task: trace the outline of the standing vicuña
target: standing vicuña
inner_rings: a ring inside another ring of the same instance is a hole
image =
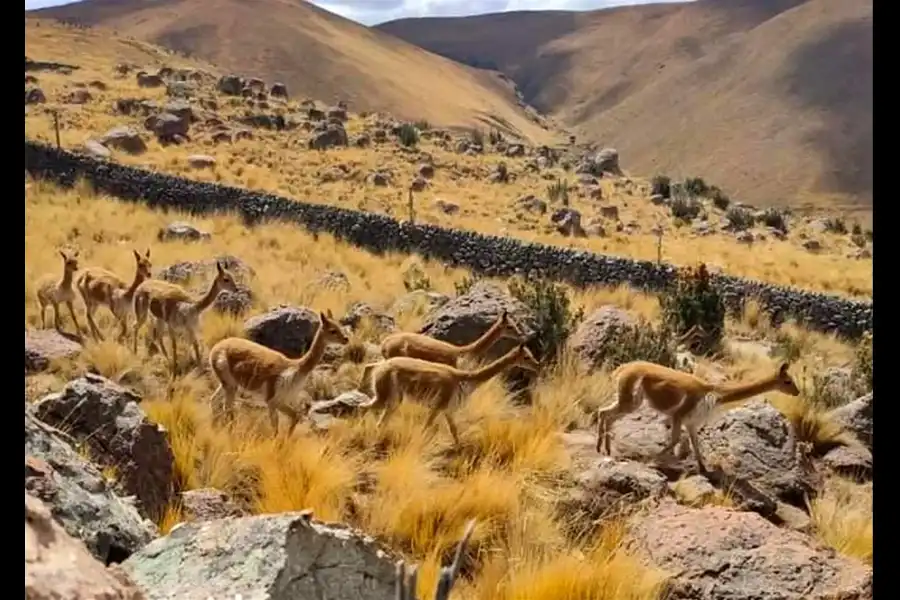
[[[638,409],[645,399],[653,409],[668,416],[671,422],[671,438],[665,448],[659,454],[660,458],[668,454],[680,443],[682,426],[686,429],[692,450],[701,473],[707,472],[699,447],[697,434],[716,408],[738,402],[769,391],[777,391],[794,396],[800,393],[796,384],[788,372],[789,364],[784,362],[778,369],[764,377],[745,383],[712,384],[693,375],[644,361],[635,361],[620,366],[612,374],[617,386],[617,402],[598,411],[598,428],[597,451],[610,453],[609,429],[616,420]]]
[[[87,322],[95,339],[100,340],[104,339],[93,317],[98,306],[106,305],[120,325],[119,342],[125,341],[127,334],[128,317],[133,307],[133,297],[138,286],[152,276],[152,266],[149,247],[143,257],[137,250],[133,250],[135,261],[135,272],[132,282],[128,285],[114,273],[99,267],[90,267],[79,276],[76,284],[85,305]]]
[[[447,410],[461,393],[461,384],[473,383],[476,387],[507,369],[517,367],[537,372],[541,366],[523,342],[503,356],[484,367],[472,370],[462,370],[449,365],[406,357],[393,357],[370,365],[375,397],[365,408],[372,409],[381,408],[382,412],[376,425],[380,427],[400,402],[405,394],[412,390],[427,397],[432,396],[432,408],[424,427],[429,428],[439,413],[443,414],[456,446],[460,445],[457,427]]]
[[[243,338],[230,337],[220,341],[210,350],[209,361],[213,372],[220,384],[213,396],[214,400],[220,393],[224,395],[224,405],[229,418],[233,417],[235,394],[241,389],[253,394],[262,395],[266,403],[275,436],[278,432],[277,409],[286,414],[292,420],[287,435],[291,434],[301,416],[287,401],[289,397],[297,394],[307,376],[322,359],[327,343],[332,342],[344,344],[348,342],[348,338],[329,310],[327,313],[320,313],[320,324],[307,352],[301,358],[291,359],[277,351]]]
[[[82,333],[74,308],[73,303],[75,296],[73,285],[74,274],[78,271],[79,266],[77,249],[73,254],[68,255],[60,249],[59,253],[63,260],[63,275],[59,280],[52,276],[45,276],[38,281],[37,288],[37,297],[41,313],[42,328],[46,328],[46,308],[51,304],[54,312],[54,326],[58,331],[62,331],[59,309],[59,305],[64,303],[67,307],[75,325],[78,335]]]
[[[188,337],[193,348],[198,365],[202,362],[199,338],[199,320],[201,313],[211,306],[220,292],[237,290],[233,276],[217,261],[216,265],[217,273],[207,292],[202,297],[195,299],[179,286],[168,282],[157,280],[148,280],[139,285],[134,295],[134,308],[136,320],[133,342],[133,351],[137,353],[138,332],[150,313],[155,318],[150,331],[151,339],[158,344],[163,354],[167,356],[164,344],[161,338],[161,329],[164,325],[168,331],[172,346],[172,363],[177,366],[177,345],[175,335],[178,330],[184,331]]]

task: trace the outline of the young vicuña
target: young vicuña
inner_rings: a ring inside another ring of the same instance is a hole
[[[500,358],[478,369],[464,370],[448,365],[407,357],[393,357],[366,366],[370,366],[374,399],[364,407],[368,409],[383,409],[376,426],[381,426],[400,402],[403,396],[411,391],[431,399],[432,407],[424,428],[429,428],[439,413],[443,414],[455,444],[460,445],[457,428],[448,411],[450,406],[462,393],[462,384],[471,383],[476,387],[509,368],[518,367],[535,372],[541,367],[524,343],[520,342],[517,346]]]
[[[120,325],[119,342],[123,341],[127,336],[128,317],[133,308],[133,297],[138,286],[152,276],[152,264],[150,260],[150,250],[149,247],[143,257],[137,250],[133,250],[135,261],[135,273],[130,285],[108,270],[98,267],[89,267],[78,277],[76,286],[85,304],[87,321],[94,338],[100,340],[104,339],[93,318],[97,307],[101,305],[107,306]]]
[[[301,358],[291,359],[277,351],[243,338],[232,337],[223,339],[213,346],[209,353],[210,366],[220,385],[213,394],[213,400],[220,394],[224,394],[224,404],[229,418],[233,417],[234,404],[236,392],[242,389],[253,394],[262,395],[266,403],[274,432],[277,437],[278,427],[277,411],[281,411],[291,419],[288,436],[292,433],[301,415],[289,404],[288,399],[299,392],[305,379],[321,360],[327,344],[333,342],[344,344],[348,342],[348,337],[329,311],[320,315],[320,324],[307,352]]]
[[[150,333],[151,340],[157,343],[163,354],[167,355],[161,336],[161,330],[164,325],[168,331],[172,346],[172,357],[173,365],[177,365],[177,345],[175,337],[176,331],[181,330],[185,332],[189,339],[194,351],[197,364],[202,362],[199,338],[199,319],[201,314],[212,305],[219,293],[223,291],[236,291],[236,286],[233,275],[229,272],[217,261],[216,265],[217,273],[207,292],[199,298],[194,298],[178,285],[158,280],[148,280],[139,285],[134,295],[134,308],[136,320],[133,342],[133,351],[137,353],[138,332],[150,313],[154,318]]]
[[[60,304],[66,305],[79,335],[83,332],[76,316],[73,304],[75,297],[75,291],[73,287],[74,274],[78,271],[79,266],[77,249],[71,256],[60,250],[59,253],[63,260],[63,275],[59,280],[53,276],[45,276],[37,283],[37,299],[40,307],[42,328],[46,328],[46,308],[51,304],[54,312],[54,325],[57,331],[62,331],[59,309]]]
[[[777,370],[761,378],[743,383],[712,384],[693,375],[648,362],[634,361],[620,366],[612,374],[617,386],[617,398],[616,403],[598,410],[598,424],[597,451],[610,453],[609,429],[616,420],[638,409],[645,400],[655,410],[668,416],[671,422],[671,437],[665,448],[659,453],[660,457],[667,455],[678,446],[681,439],[682,427],[686,428],[693,453],[701,473],[707,472],[699,447],[697,434],[716,408],[735,403],[769,391],[777,391],[794,396],[799,395],[800,391],[788,371],[789,363],[782,363]]]

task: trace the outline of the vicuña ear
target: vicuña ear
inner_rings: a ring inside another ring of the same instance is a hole
[[[790,366],[788,362],[783,362],[780,367],[779,372],[782,376],[786,374],[787,374],[789,367]]]
[[[133,254],[136,260],[139,261],[140,261],[141,258],[139,252],[135,249],[133,249]]]
[[[217,260],[216,264],[217,270],[219,274],[223,274],[224,273],[224,269],[221,262]]]
[[[145,258],[149,259],[150,257],[150,248],[148,247],[145,254]]]
[[[331,309],[326,309],[326,313],[325,311],[326,316],[330,319],[333,319],[333,315]]]
[[[59,254],[64,260],[68,260],[68,256],[61,250],[58,250]]]
[[[73,254],[72,253],[72,258],[77,258],[79,255],[80,250],[75,250]]]

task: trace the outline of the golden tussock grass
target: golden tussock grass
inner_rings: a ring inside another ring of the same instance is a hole
[[[843,554],[857,558],[871,564],[873,559],[873,537],[874,533],[873,514],[873,492],[871,483],[863,485],[838,478],[828,481],[825,493],[810,503],[810,512],[814,529],[820,540]]]
[[[676,227],[668,209],[651,204],[649,182],[638,178],[599,180],[604,200],[598,202],[576,191],[575,176],[558,166],[536,173],[526,168],[527,158],[460,155],[424,138],[413,152],[391,142],[366,148],[349,147],[320,152],[306,150],[304,133],[254,130],[254,139],[216,146],[200,132],[183,145],[163,147],[154,140],[148,141],[148,151],[138,157],[115,153],[117,161],[199,180],[232,184],[267,191],[302,200],[392,215],[399,218],[408,217],[406,188],[422,162],[432,161],[436,171],[426,190],[415,195],[416,220],[423,222],[645,260],[657,260],[657,237],[650,231],[660,222],[665,227],[662,260],[684,265],[701,260],[729,274],[860,298],[872,297],[872,260],[848,257],[856,249],[847,235],[814,232],[800,220],[794,225],[789,240],[781,241],[770,236],[749,246],[738,244],[730,234],[696,235],[691,227]],[[40,73],[39,84],[50,99],[47,106],[31,106],[25,118],[26,137],[52,143],[55,134],[48,110],[59,110],[63,147],[74,148],[114,126],[130,124],[142,131],[141,118],[116,115],[109,107],[117,97],[139,97],[166,103],[165,89],[139,89],[132,78],[112,78],[113,64],[126,60],[110,50],[112,42],[98,41],[77,56],[82,69],[71,75]],[[600,223],[607,232],[606,236],[577,239],[561,237],[545,216],[531,214],[517,206],[516,200],[528,194],[545,197],[549,181],[568,180],[571,186],[570,205],[582,213],[584,222]],[[80,49],[94,32],[60,30],[43,23],[39,29],[26,26],[26,47],[43,56],[63,60],[51,52],[53,36],[80,35]],[[85,82],[100,78],[109,88],[92,91],[96,99],[85,105],[63,105],[58,100],[76,81]],[[138,64],[191,64],[141,44],[126,45],[129,58]],[[502,160],[516,176],[515,181],[500,185],[486,182],[488,173]],[[617,221],[600,215],[602,205],[617,205],[620,222],[640,225],[636,233],[617,232]],[[219,116],[228,118],[244,114],[243,100],[220,98]],[[197,153],[214,155],[217,164],[210,169],[191,169],[186,158]],[[346,127],[351,137],[372,126],[375,117],[352,116]],[[390,186],[378,187],[365,182],[368,174],[376,170],[390,173]],[[823,242],[823,250],[814,254],[801,247],[803,232]],[[461,208],[455,215],[445,214],[438,206],[438,200],[453,202]],[[713,223],[724,218],[723,212],[708,206]],[[288,102],[282,112],[297,112],[300,107]]]

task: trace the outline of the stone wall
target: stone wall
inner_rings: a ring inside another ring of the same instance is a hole
[[[142,202],[150,206],[201,214],[227,212],[239,214],[250,224],[270,219],[294,222],[313,232],[327,232],[346,242],[375,253],[391,252],[414,253],[455,266],[464,267],[487,276],[507,276],[537,272],[542,276],[580,286],[595,284],[613,286],[624,283],[651,292],[658,292],[671,282],[675,272],[674,266],[605,255],[430,225],[410,225],[386,216],[303,202],[229,186],[194,181],[99,160],[33,142],[25,141],[25,168],[34,176],[70,186],[82,179],[89,181],[96,190],[129,201]],[[794,318],[809,328],[837,333],[854,338],[873,327],[873,303],[856,301],[818,293],[717,274],[715,280],[730,306],[738,306],[746,298],[755,297],[776,321]]]

